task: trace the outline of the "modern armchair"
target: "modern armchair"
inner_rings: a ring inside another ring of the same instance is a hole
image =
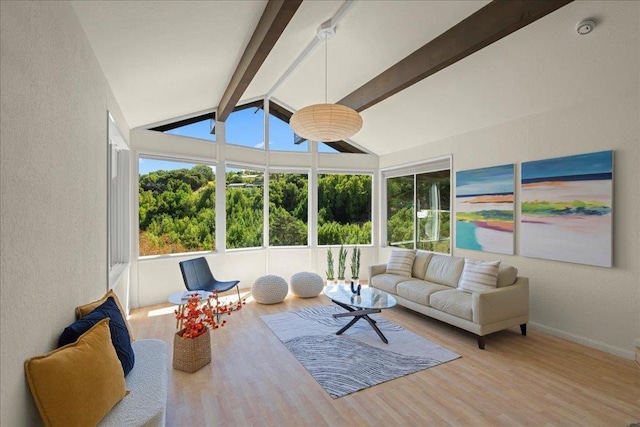
[[[203,290],[211,292],[215,290],[219,292],[224,292],[236,287],[238,295],[238,300],[240,300],[239,284],[239,280],[227,281],[219,281],[215,279],[209,267],[207,260],[203,257],[191,259],[179,262],[180,267],[184,283],[188,291],[192,291]]]

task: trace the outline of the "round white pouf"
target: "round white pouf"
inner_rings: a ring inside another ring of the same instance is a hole
[[[256,279],[252,286],[251,291],[253,297],[256,302],[263,304],[274,304],[282,302],[288,293],[288,284],[284,278],[274,275],[267,275]]]
[[[324,286],[323,279],[318,274],[311,272],[300,272],[293,275],[290,280],[290,284],[292,292],[295,296],[302,298],[309,298],[318,296],[322,291]]]

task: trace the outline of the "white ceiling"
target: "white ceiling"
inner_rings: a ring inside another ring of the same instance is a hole
[[[637,1],[576,1],[362,112],[364,127],[351,140],[370,151],[381,155],[545,111],[550,111],[638,87],[640,76],[640,40],[639,9]],[[266,1],[78,1],[72,3],[129,126],[135,128],[211,109],[217,106],[266,5]],[[354,3],[337,26],[337,36],[328,42],[328,102],[337,101],[488,3],[484,1],[361,1]],[[336,13],[344,2],[305,0],[242,97],[245,101],[265,95],[315,36],[317,27]],[[324,51],[322,47],[312,52],[288,79],[273,92],[274,98],[295,109],[324,100]],[[596,18],[597,26],[591,34],[580,37],[575,31],[576,24],[584,18]]]

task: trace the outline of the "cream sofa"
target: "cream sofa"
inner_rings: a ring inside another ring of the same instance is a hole
[[[398,304],[428,316],[450,324],[476,334],[479,348],[485,349],[485,335],[514,326],[520,325],[522,335],[526,335],[526,324],[528,320],[529,294],[528,277],[520,277],[516,268],[503,264],[499,266],[496,289],[469,292],[457,289],[465,264],[465,258],[432,253],[425,251],[417,251],[411,269],[411,277],[387,273],[387,264],[373,265],[369,267],[369,285],[385,291],[395,296]]]

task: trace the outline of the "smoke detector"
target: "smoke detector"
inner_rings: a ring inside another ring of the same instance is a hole
[[[580,35],[584,35],[588,34],[592,31],[595,26],[595,22],[591,19],[587,19],[580,22],[576,25],[576,32]]]

